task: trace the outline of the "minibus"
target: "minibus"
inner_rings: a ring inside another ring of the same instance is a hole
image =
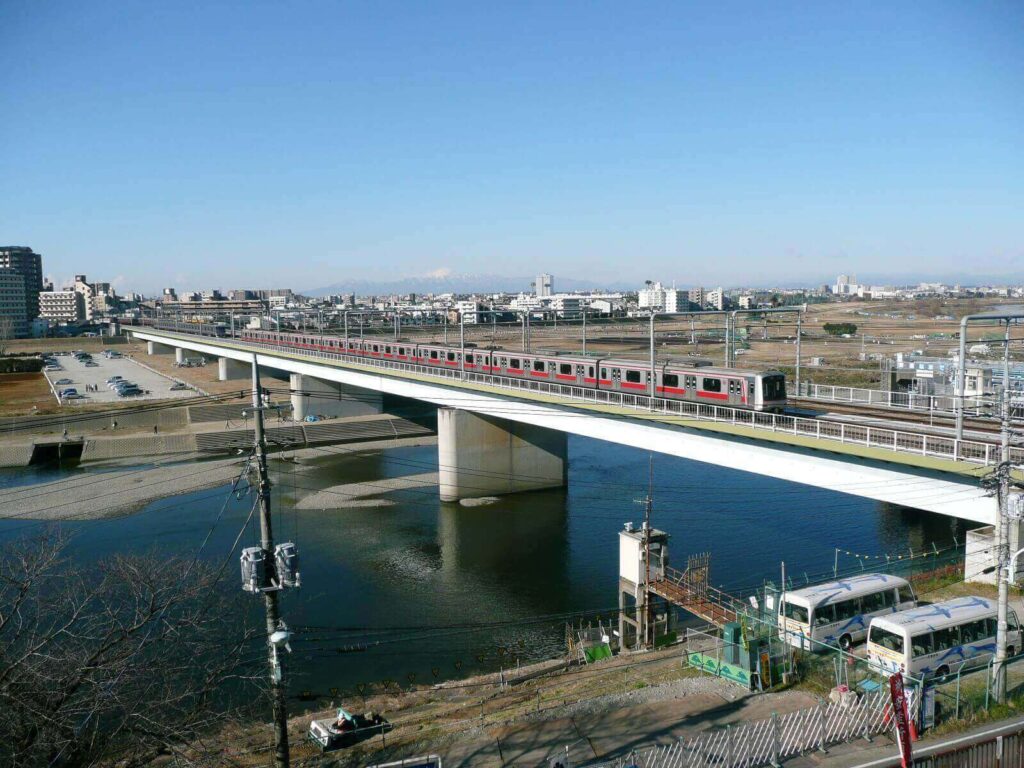
[[[890,616],[877,617],[871,621],[867,650],[869,663],[887,673],[900,673],[918,679],[935,676],[942,677],[965,668],[984,666],[994,655],[996,647],[997,601],[977,596],[967,596],[919,607]],[[1021,631],[1015,611],[1009,610],[1007,621],[1007,657],[1013,656],[1021,647]]]
[[[917,605],[916,597],[908,581],[899,577],[877,573],[867,573],[840,580],[786,592],[780,601],[778,625],[781,639],[796,647],[808,650],[826,650],[822,645],[841,647],[845,650],[866,637],[869,624],[873,617],[913,608]]]

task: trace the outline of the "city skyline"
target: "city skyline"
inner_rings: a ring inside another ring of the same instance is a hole
[[[611,285],[650,278],[728,285],[823,281],[846,269],[866,275],[1013,276],[1024,259],[1018,212],[1024,205],[1020,48],[1021,6],[929,4],[860,8],[791,6],[731,8],[656,6],[644,17],[609,5],[500,9],[447,4],[434,8],[309,6],[299,13],[232,3],[199,9],[95,3],[86,8],[25,6],[0,9],[1,103],[8,113],[32,116],[0,127],[0,159],[8,178],[0,194],[0,240],[29,245],[45,255],[56,282],[81,271],[104,274],[117,286],[151,292],[163,286],[234,285],[242,272],[254,283],[309,289],[339,281],[455,274],[530,276],[545,271]]]

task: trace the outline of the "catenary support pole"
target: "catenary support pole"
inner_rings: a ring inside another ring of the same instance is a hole
[[[802,328],[802,311],[797,316],[796,347],[795,382],[797,396],[801,396],[801,350]]]
[[[270,666],[270,681],[275,739],[274,765],[278,768],[289,768],[289,748],[287,728],[287,714],[283,668],[283,662],[271,641],[271,636],[281,628],[280,623],[277,590],[265,590],[264,595],[268,657]],[[270,564],[274,562],[274,551],[271,515],[271,490],[267,465],[266,439],[264,427],[264,411],[257,356],[253,354],[252,373],[253,403],[254,413],[256,465],[259,480],[258,493],[260,513],[261,546],[265,563]],[[273,569],[268,567],[268,578]],[[264,587],[272,586],[264,583]]]
[[[650,382],[649,391],[651,400],[650,407],[654,411],[654,399],[656,395],[656,354],[655,331],[655,320],[656,314],[652,309],[650,317]]]
[[[460,366],[460,379],[465,380],[465,334],[464,313],[460,311],[459,316],[460,346],[460,358],[459,362]]]
[[[582,316],[582,354],[585,358],[587,354],[587,310],[584,306]]]

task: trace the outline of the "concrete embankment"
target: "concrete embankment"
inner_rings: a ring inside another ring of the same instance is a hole
[[[137,468],[77,474],[70,478],[49,482],[0,490],[0,519],[51,520],[82,520],[106,518],[127,514],[158,500],[226,485],[235,479],[245,462],[245,457],[237,457],[200,462],[191,461],[141,469]],[[407,446],[434,444],[437,438],[428,436],[359,442],[348,450],[359,452]],[[303,448],[289,453],[298,460],[323,458],[323,452],[316,448]],[[344,507],[344,499],[334,496],[331,502],[317,507]],[[298,463],[288,471],[300,473],[314,468]]]
[[[85,434],[74,438],[84,441],[80,459],[82,463],[138,459],[148,460],[157,457],[183,459],[192,457],[234,454],[251,446],[254,438],[253,430],[242,414],[245,408],[238,405],[192,406],[174,411],[189,411],[187,420],[180,414],[156,414],[164,420],[154,420],[151,432],[138,430],[139,424],[133,421],[129,426],[119,422],[117,431],[105,418],[102,432]],[[375,414],[306,423],[296,423],[277,420],[269,422],[266,431],[270,451],[363,442],[390,438],[401,439],[432,436],[432,430],[410,420],[388,414]],[[53,443],[53,438],[45,434],[4,440],[0,447],[0,467],[24,467],[39,459],[38,445]]]

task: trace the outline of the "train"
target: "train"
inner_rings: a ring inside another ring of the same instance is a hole
[[[651,395],[651,366],[645,361],[520,352],[465,345],[465,362],[461,346],[375,339],[345,338],[269,330],[244,329],[240,334],[241,340],[295,349],[323,352],[445,369],[464,369],[469,372],[637,395]],[[654,394],[660,398],[778,413],[786,407],[786,376],[778,370],[758,371],[658,362],[654,367]]]

